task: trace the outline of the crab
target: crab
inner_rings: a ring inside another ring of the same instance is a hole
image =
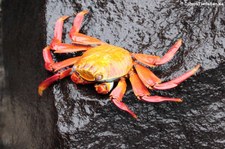
[[[157,95],[151,96],[149,90],[155,89],[156,90],[167,90],[175,87],[196,73],[200,66],[199,64],[192,69],[170,81],[163,82],[147,67],[155,67],[166,63],[172,59],[182,43],[182,39],[178,39],[163,57],[152,55],[132,53],[121,47],[111,45],[96,38],[83,34],[79,32],[85,15],[89,12],[86,9],[76,14],[73,23],[73,25],[69,33],[72,43],[62,43],[63,26],[64,22],[70,16],[63,16],[58,19],[55,25],[54,36],[50,44],[43,49],[43,56],[46,70],[54,72],[54,75],[41,82],[38,88],[38,92],[41,97],[45,89],[55,82],[71,75],[71,80],[76,84],[95,84],[94,86],[97,92],[101,94],[109,94],[110,98],[114,105],[120,109],[129,113],[132,117],[137,118],[137,116],[122,100],[126,90],[126,79],[130,80],[133,91],[138,100],[148,102],[161,102],[165,101],[182,102],[182,98],[177,98],[158,96]],[[52,56],[53,53],[70,53],[77,52],[82,51],[83,55],[70,58],[59,62],[55,62]],[[117,86],[113,89],[114,82],[117,82]]]

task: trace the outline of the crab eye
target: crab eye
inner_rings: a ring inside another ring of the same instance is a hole
[[[95,80],[98,81],[102,80],[103,79],[103,75],[101,74],[96,74],[95,76]]]

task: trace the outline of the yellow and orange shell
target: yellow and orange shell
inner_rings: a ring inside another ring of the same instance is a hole
[[[126,75],[132,67],[133,65],[133,61],[129,52],[123,48],[107,44],[106,44],[92,48],[88,50],[83,54],[78,62],[74,64],[75,70],[82,78],[88,81],[110,81],[121,77],[122,76]]]

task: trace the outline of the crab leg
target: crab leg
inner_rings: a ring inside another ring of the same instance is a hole
[[[51,65],[51,69],[55,71],[57,71],[61,69],[74,64],[79,60],[81,56],[76,57],[70,58],[60,62],[54,63]]]
[[[134,66],[137,72],[138,76],[141,80],[144,85],[148,88],[150,88],[156,84],[157,83],[161,83],[160,77],[159,79],[152,71],[151,71],[147,68],[137,63],[134,63]]]
[[[42,54],[43,52],[43,56],[45,63],[45,69],[49,71],[52,71],[53,70],[51,66],[51,65],[55,63],[52,57],[51,53],[50,49],[51,50],[50,46],[48,46],[44,48]]]
[[[38,88],[38,92],[41,97],[42,95],[44,90],[56,81],[64,78],[70,75],[70,73],[72,69],[70,68],[66,70],[65,70],[54,75],[48,78],[41,83],[40,84]]]
[[[67,59],[63,61],[56,63],[55,63],[53,59],[50,50],[51,52],[51,50],[50,46],[48,46],[44,48],[43,51],[43,56],[45,63],[45,69],[49,71],[56,71],[60,69],[74,64],[80,57],[76,57]]]
[[[63,43],[56,43],[52,48],[54,51],[54,53],[70,53],[74,52],[85,51],[91,48],[90,47],[90,46],[75,45]]]
[[[73,33],[78,33],[80,30],[82,23],[84,19],[84,15],[88,13],[89,11],[88,10],[84,10],[80,12],[75,16],[75,18],[73,22],[73,26],[70,32],[70,34]]]
[[[71,65],[75,63],[79,58],[80,57],[76,57],[65,60],[61,62],[55,63],[55,62],[52,57],[51,53],[51,49],[50,46],[48,46],[44,48],[43,51],[43,56],[45,63],[45,69],[49,71],[54,71],[52,70],[56,71],[60,69]]]
[[[103,44],[105,43],[100,40],[92,37],[91,37],[81,33],[79,33],[84,17],[84,15],[88,13],[88,11],[86,10],[82,10],[84,11],[79,12],[76,16],[74,20],[73,25],[71,29],[69,34],[71,39],[73,43],[77,44],[86,45],[96,45]]]
[[[126,85],[127,87],[125,80],[126,79],[122,77],[118,83],[119,84],[115,87],[117,88],[114,88],[110,95],[110,98],[115,105],[122,110],[127,112],[133,116],[131,117],[137,118],[136,114],[132,111],[130,110],[126,104],[122,102],[122,99],[124,95],[126,90]]]
[[[96,45],[107,44],[102,41],[96,38],[88,36],[84,34],[80,33],[71,33],[71,35],[72,43],[76,44],[85,45]]]
[[[133,53],[132,56],[140,62],[151,67],[154,66],[161,65],[166,63],[171,60],[174,56],[175,54],[178,50],[182,43],[182,39],[179,39],[168,51],[165,55],[161,58],[157,56],[149,55],[141,54],[137,54]]]
[[[132,71],[129,73],[129,77],[132,87],[133,90],[135,95],[136,95],[139,100],[142,100],[148,102],[157,102],[170,101],[177,102],[181,102],[183,101],[179,98],[173,98],[158,96],[150,96],[150,94],[148,90],[145,86],[140,79],[137,74]]]
[[[155,67],[156,66],[155,63],[161,59],[159,58],[161,57],[152,55],[140,54],[132,53],[132,55],[135,59],[143,64],[144,64],[151,67]]]
[[[177,41],[168,51],[160,60],[156,60],[158,61],[154,64],[157,65],[161,65],[166,63],[171,60],[174,56],[176,52],[177,52],[180,47],[182,43],[182,39],[178,39]]]
[[[50,45],[51,49],[56,51],[55,52],[55,53],[59,53],[74,52],[86,50],[89,48],[86,46],[71,45],[71,44],[62,43],[62,37],[63,25],[64,21],[70,16],[63,16],[61,17],[57,20],[57,21],[55,25],[54,34],[53,40],[52,41]]]
[[[55,53],[61,53],[74,52],[87,50],[91,47],[89,46],[74,45],[62,43],[61,44],[62,40],[62,36],[63,24],[64,20],[68,18],[68,16],[64,16],[60,18],[59,18],[56,23],[55,25],[54,36],[52,41],[50,45],[50,46],[45,47],[43,50],[43,56],[45,63],[45,68],[50,71],[52,71],[53,70],[52,65],[56,64],[55,63],[53,59],[51,54],[51,50],[55,50]]]
[[[56,22],[54,32],[54,36],[51,42],[50,47],[53,50],[65,49],[66,48],[71,49],[73,45],[67,44],[62,43],[62,39],[63,25],[64,21],[70,16],[63,16],[59,18]]]
[[[191,70],[176,78],[170,81],[159,84],[155,84],[153,87],[154,89],[163,90],[170,89],[175,87],[190,77],[196,73],[200,66],[200,64],[199,64],[196,66]]]
[[[62,41],[62,37],[63,25],[64,21],[70,16],[64,16],[60,17],[57,21],[55,25],[54,33],[54,37],[50,45],[52,46],[53,45],[56,43],[61,43]]]

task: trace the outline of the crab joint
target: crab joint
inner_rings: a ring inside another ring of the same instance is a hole
[[[72,68],[68,69],[59,73],[56,74],[48,78],[41,83],[38,88],[38,92],[41,97],[42,95],[44,90],[56,81],[60,79],[62,79],[68,76],[69,74],[70,76],[71,69]]]
[[[162,83],[157,84],[153,86],[154,89],[163,90],[170,89],[175,87],[186,80],[187,79],[196,73],[200,67],[200,64],[199,64],[196,66],[191,70],[176,78],[170,81]]]

